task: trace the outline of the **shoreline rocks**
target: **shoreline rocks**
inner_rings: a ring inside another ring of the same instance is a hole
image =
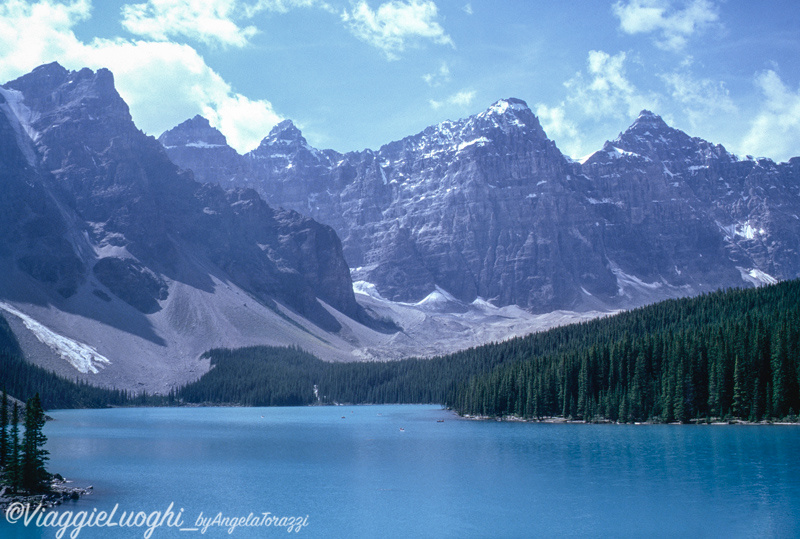
[[[44,508],[52,508],[66,502],[79,500],[81,496],[90,495],[93,491],[93,486],[83,487],[79,487],[69,486],[71,482],[64,479],[57,473],[50,486],[50,492],[34,494],[30,494],[10,492],[10,490],[7,486],[0,487],[0,511],[5,512],[11,504],[16,503],[30,504],[31,506],[35,507],[41,503]]]

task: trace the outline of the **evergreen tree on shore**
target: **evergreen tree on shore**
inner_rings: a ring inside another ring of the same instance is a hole
[[[22,452],[20,464],[21,470],[22,487],[29,492],[38,492],[47,490],[47,482],[50,478],[50,474],[45,470],[45,463],[48,459],[48,451],[43,448],[47,440],[42,430],[45,424],[45,415],[41,405],[39,394],[37,394],[26,402],[25,425],[25,432],[23,437]]]
[[[8,441],[8,406],[7,402],[8,398],[5,388],[3,388],[2,395],[2,403],[0,403],[0,470],[4,469],[7,463],[9,446]]]
[[[6,480],[13,490],[17,490],[21,488],[22,484],[22,478],[20,464],[19,416],[19,411],[18,404],[14,401],[12,414],[10,434],[9,452],[7,462],[7,467]]]

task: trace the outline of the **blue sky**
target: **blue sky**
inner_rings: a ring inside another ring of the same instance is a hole
[[[137,125],[153,136],[198,113],[207,117],[241,153],[254,148],[278,120],[292,118],[313,146],[344,151],[372,148],[417,132],[434,123],[478,113],[500,97],[525,99],[563,152],[577,158],[594,151],[627,127],[643,107],[658,113],[673,126],[724,146],[735,153],[785,160],[800,153],[800,2],[765,0],[604,0],[559,2],[526,0],[143,0],[126,2],[118,0],[4,0],[0,5],[0,80],[9,80],[54,60],[71,69],[109,67]]]

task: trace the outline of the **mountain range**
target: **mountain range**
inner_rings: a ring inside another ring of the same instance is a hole
[[[255,150],[240,156],[227,145],[223,135],[198,116],[163,134],[159,139],[173,161],[206,183],[253,188],[271,205],[294,209],[336,229],[355,280],[371,283],[382,297],[395,301],[418,301],[440,288],[466,303],[480,298],[498,306],[515,305],[537,314],[559,309],[626,308],[662,298],[697,294],[709,290],[797,277],[800,269],[800,181],[800,158],[779,165],[767,159],[739,159],[723,148],[670,127],[657,115],[644,110],[630,128],[579,163],[565,156],[547,136],[526,103],[518,99],[504,99],[479,114],[456,122],[445,122],[379,149],[344,154],[312,148],[289,120],[277,125]]]
[[[504,98],[476,116],[437,125],[378,149],[343,154],[311,147],[291,120],[278,124],[254,151],[240,156],[203,117],[192,118],[155,139],[137,129],[108,69],[71,71],[50,63],[0,87],[0,272],[0,307],[31,360],[56,372],[104,386],[161,392],[202,375],[210,366],[200,355],[209,348],[267,344],[295,344],[327,360],[379,359],[436,354],[671,297],[691,295],[718,288],[756,284],[800,276],[800,158],[778,164],[766,159],[739,159],[722,148],[674,129],[645,110],[628,130],[580,163],[563,156],[523,100]]]

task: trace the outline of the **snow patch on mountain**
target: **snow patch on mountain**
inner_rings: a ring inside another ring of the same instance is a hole
[[[734,231],[736,235],[743,237],[747,239],[755,239],[756,235],[763,235],[765,232],[763,228],[758,228],[753,227],[749,221],[748,222],[740,223],[735,226]]]
[[[28,330],[32,332],[38,340],[49,347],[58,354],[83,375],[89,373],[97,374],[100,369],[111,363],[109,359],[97,352],[95,348],[56,333],[52,331],[34,319],[4,302],[0,302],[0,308],[20,319]]]
[[[729,241],[733,241],[737,237],[743,238],[749,240],[753,240],[757,238],[757,236],[763,236],[766,232],[762,226],[757,228],[749,221],[742,222],[729,225],[724,225],[717,220],[717,225],[723,232]]]
[[[436,289],[422,301],[415,303],[394,302],[365,292],[373,291],[373,285],[364,281],[354,283],[354,290],[361,290],[357,295],[357,301],[376,317],[394,320],[403,330],[394,334],[364,333],[363,327],[357,327],[344,318],[339,318],[354,334],[358,334],[362,347],[353,351],[353,356],[361,360],[382,361],[412,357],[432,357],[492,342],[496,342],[567,324],[585,321],[612,314],[619,311],[596,311],[579,312],[560,310],[543,314],[533,314],[515,305],[498,307],[479,297],[470,303],[461,302],[443,289]]]
[[[429,294],[424,299],[414,304],[420,307],[425,307],[440,308],[454,304],[460,304],[461,302],[448,292],[437,285],[434,291]]]
[[[609,262],[610,268],[616,277],[618,285],[618,292],[620,296],[630,295],[631,289],[635,291],[642,292],[652,291],[660,289],[664,284],[660,282],[656,282],[648,283],[633,275],[628,274],[623,271],[620,266],[610,261]]]
[[[38,139],[40,135],[31,125],[38,117],[28,107],[23,104],[24,97],[21,92],[0,87],[0,112],[4,114],[8,119],[16,133],[18,145],[23,152],[30,166],[35,166],[36,160],[36,153],[32,143]]]
[[[470,146],[477,145],[482,145],[492,142],[488,138],[484,137],[480,137],[473,140],[460,143],[457,148],[458,151],[461,151],[465,149]]]
[[[227,145],[219,144],[212,144],[202,141],[197,141],[184,144],[186,147],[201,148],[217,148],[224,147]]]
[[[361,280],[353,282],[353,289],[354,293],[371,297],[377,299],[382,300],[384,299],[380,294],[374,284],[366,281]]]
[[[525,111],[529,110],[528,106],[520,100],[512,99],[504,99],[498,101],[489,107],[485,113],[490,114],[497,114],[501,115],[506,113],[510,110],[515,111]]]
[[[748,269],[740,267],[737,267],[741,274],[743,281],[750,283],[757,287],[767,285],[775,284],[779,281],[763,271],[756,269]]]

